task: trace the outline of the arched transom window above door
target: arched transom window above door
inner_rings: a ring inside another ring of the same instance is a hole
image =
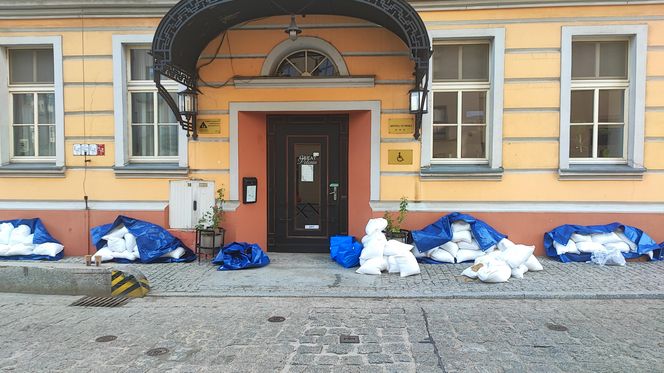
[[[305,49],[290,54],[283,59],[274,71],[273,75],[279,77],[322,77],[339,76],[339,70],[330,57],[318,51],[309,49]]]
[[[315,37],[300,37],[294,41],[287,39],[275,46],[266,58],[261,71],[261,76],[284,77],[323,77],[346,76],[350,75],[345,62],[339,51],[333,45],[322,39]]]

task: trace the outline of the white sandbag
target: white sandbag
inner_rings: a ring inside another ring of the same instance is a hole
[[[636,243],[628,238],[627,237],[621,230],[618,230],[615,232],[618,236],[623,242],[627,243],[630,248],[631,253],[632,252],[636,252],[638,247],[637,247]]]
[[[621,242],[613,242],[605,243],[603,246],[608,250],[617,250],[621,252],[622,253],[626,253],[630,252],[631,249],[627,242],[621,241],[619,241]]]
[[[444,244],[438,247],[439,248],[446,251],[452,255],[454,257],[456,257],[459,249],[459,245],[457,243],[450,241],[449,241]]]
[[[603,233],[590,235],[593,242],[597,242],[601,244],[603,244],[615,242],[622,242],[621,238],[616,234],[612,232],[610,233]]]
[[[473,239],[470,243],[464,242],[463,241],[458,243],[458,245],[459,249],[468,250],[481,250],[481,249],[478,242]]]
[[[15,244],[24,243],[24,242],[31,233],[29,226],[25,225],[19,225],[19,226],[13,229],[10,235],[9,244],[10,246]]]
[[[8,245],[10,240],[11,234],[14,229],[14,227],[12,223],[3,223],[1,224],[0,225],[0,245]]]
[[[129,251],[131,251],[133,255],[137,258],[140,258],[140,253],[137,245],[136,245]]]
[[[475,250],[464,250],[460,249],[457,253],[456,260],[457,263],[460,263],[468,261],[473,261],[477,258],[485,254],[484,252]]]
[[[380,275],[382,271],[387,269],[387,264],[385,259],[382,255],[381,257],[373,258],[369,259],[356,270],[356,273],[360,274],[375,275]]]
[[[524,276],[523,276],[528,270],[528,269],[525,264],[523,264],[517,268],[511,269],[511,277],[513,277],[519,279],[523,279]]]
[[[543,267],[537,258],[533,255],[531,255],[525,263],[525,265],[529,271],[542,271]]]
[[[123,236],[125,243],[126,250],[131,252],[133,248],[133,247],[137,245],[135,236],[133,234],[129,233],[128,233]]]
[[[562,255],[567,253],[571,253],[578,254],[579,252],[577,245],[574,241],[570,239],[566,245],[563,245],[554,240],[553,245],[556,250],[557,255]],[[583,242],[592,242],[590,241],[580,241]]]
[[[30,235],[23,237],[19,243],[21,243],[29,245],[33,245],[34,243],[34,234],[30,234]]]
[[[396,240],[389,240],[385,245],[383,255],[385,256],[404,255],[412,250],[413,246]]]
[[[598,264],[602,266],[607,265],[613,265],[624,266],[626,265],[626,261],[623,255],[617,250],[608,250],[604,249],[602,250],[598,250],[592,253],[590,262],[593,263]]]
[[[472,239],[472,235],[470,231],[456,231],[458,232],[453,232],[453,234],[452,241],[457,243],[462,242],[471,243]]]
[[[477,276],[477,272],[473,271],[473,266],[467,268],[460,274],[463,276],[464,276],[468,277],[472,279],[476,279],[478,275]]]
[[[64,248],[64,246],[60,244],[52,242],[47,242],[49,243],[44,243],[36,245],[33,251],[33,254],[38,255],[45,255],[49,256],[54,257],[61,252]]]
[[[107,240],[107,245],[106,247],[112,252],[123,252],[127,251],[126,246],[125,240],[122,238],[113,237],[109,237]]]
[[[367,224],[365,230],[366,235],[370,235],[375,232],[380,232],[387,228],[388,223],[386,219],[382,218],[376,218],[374,219],[370,219]]]
[[[181,247],[179,247],[174,250],[161,256],[162,257],[168,257],[176,259],[180,259],[185,253],[185,249]]]
[[[498,242],[497,246],[499,250],[504,251],[511,247],[515,246],[516,244],[510,240],[506,238],[505,238]]]
[[[462,220],[452,222],[451,226],[452,232],[466,231],[470,231],[472,229],[471,228],[470,224]]]
[[[570,239],[576,243],[581,242],[588,242],[592,241],[592,239],[590,235],[584,235],[576,233],[573,233]]]
[[[511,275],[511,268],[505,262],[501,261],[493,261],[488,264],[481,267],[477,272],[478,277],[481,281],[489,283],[494,283],[507,282]]]
[[[394,257],[399,267],[400,271],[400,276],[405,277],[413,275],[420,274],[420,268],[414,255],[410,254],[400,255]]]
[[[107,240],[110,238],[124,238],[125,233],[126,234],[130,232],[128,230],[124,225],[120,225],[102,237],[102,239]]]
[[[116,259],[125,259],[131,261],[137,260],[136,259],[136,257],[132,252],[128,251],[124,251],[122,252],[112,252],[113,258]]]
[[[499,250],[496,250],[485,254],[476,258],[474,262],[474,264],[486,264],[491,261],[498,260],[504,261],[503,256],[503,252]]]
[[[489,253],[495,251],[500,251],[497,246],[498,245],[492,245],[494,246],[490,246],[487,250],[484,250],[485,253]]]
[[[503,252],[503,258],[505,262],[512,268],[517,268],[523,264],[532,256],[534,252],[535,246],[516,245],[509,248]]]
[[[93,256],[93,261],[95,260],[94,257],[100,257],[102,262],[112,260],[114,257],[112,252],[106,247],[103,248],[98,250]]]
[[[366,246],[362,249],[360,257],[360,262],[361,266],[365,262],[371,259],[376,258],[382,258],[384,251],[385,243],[381,241],[372,241]]]
[[[34,249],[34,245],[30,244],[16,243],[18,244],[15,244],[9,245],[9,249],[7,251],[5,255],[8,256],[30,255],[32,254]]]
[[[381,231],[377,231],[369,235],[365,235],[361,240],[361,242],[364,246],[368,245],[369,242],[376,240],[387,242],[387,240],[385,234]]]
[[[600,243],[598,242],[588,241],[584,242],[580,242],[576,243],[576,246],[579,252],[584,253],[592,253],[597,251],[601,251],[605,250],[604,246]]]
[[[0,243],[0,256],[5,256],[9,249],[9,245]]]
[[[398,264],[394,256],[389,256],[391,257],[385,257],[387,261],[388,265],[388,273],[399,273],[400,271]]]
[[[430,258],[439,262],[448,263],[454,263],[455,259],[450,253],[444,250],[439,248],[431,249],[428,253]]]
[[[411,251],[412,254],[417,258],[427,257],[427,253],[429,252],[423,252],[425,253],[420,252],[418,248],[417,247],[413,245],[413,249]]]

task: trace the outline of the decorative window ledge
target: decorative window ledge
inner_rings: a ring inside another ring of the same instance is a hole
[[[0,176],[5,177],[65,177],[65,166],[57,166],[52,163],[15,163],[13,164],[8,164],[0,166]]]
[[[368,88],[373,88],[375,84],[375,76],[352,76],[330,77],[267,77],[259,76],[257,77],[238,77],[234,79],[234,84],[236,88]]]
[[[574,164],[567,168],[559,170],[559,179],[562,180],[641,180],[646,170],[645,168],[639,168],[626,165],[603,165],[581,164]]]
[[[503,168],[492,168],[488,165],[448,165],[436,164],[426,167],[422,167],[420,173],[420,177],[425,180],[492,180],[497,181],[502,179],[503,172]]]
[[[116,177],[123,178],[187,178],[189,170],[187,167],[181,167],[177,164],[161,163],[142,163],[140,164],[130,164],[120,167],[113,167]]]

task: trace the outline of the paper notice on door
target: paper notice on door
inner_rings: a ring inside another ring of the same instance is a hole
[[[314,165],[302,164],[301,167],[301,181],[304,182],[314,182]]]
[[[318,225],[305,225],[305,229],[308,230],[316,230],[320,228],[320,226]]]

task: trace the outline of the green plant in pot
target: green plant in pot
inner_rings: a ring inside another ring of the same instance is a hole
[[[400,199],[399,210],[396,214],[396,218],[392,212],[386,211],[383,218],[386,219],[388,224],[385,230],[385,234],[388,240],[390,239],[394,239],[402,242],[407,243],[410,231],[401,228],[401,224],[405,221],[408,211],[408,200],[405,196]]]
[[[198,246],[202,249],[215,249],[223,246],[224,242],[224,236],[225,230],[221,226],[221,222],[225,219],[223,205],[225,201],[224,196],[225,189],[223,187],[218,190],[212,208],[208,211],[206,211],[195,226],[199,239]]]

